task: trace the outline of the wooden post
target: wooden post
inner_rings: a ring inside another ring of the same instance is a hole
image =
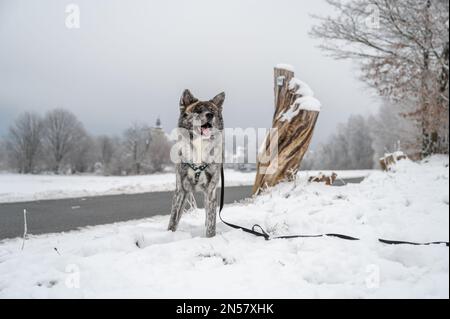
[[[262,147],[258,160],[257,167],[257,174],[253,190],[253,194],[258,194],[267,187],[272,187],[283,181],[291,181],[299,170],[300,164],[310,144],[312,137],[314,128],[317,121],[320,110],[320,102],[313,98],[313,93],[306,84],[295,79],[293,70],[287,66],[277,66],[274,71],[275,114],[274,114],[272,127],[277,129],[278,133],[278,154],[271,154],[269,163],[266,161],[262,162],[263,154],[268,155],[273,147],[274,140],[270,141],[269,134]],[[273,171],[266,173],[263,171],[269,166],[273,168]]]

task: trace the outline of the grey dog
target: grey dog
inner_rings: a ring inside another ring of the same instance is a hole
[[[185,146],[177,151],[180,161],[176,165],[176,189],[173,200],[170,220],[168,230],[175,232],[177,228],[187,200],[195,192],[200,192],[204,194],[206,215],[206,236],[210,238],[216,236],[217,190],[224,158],[223,151],[223,125],[222,108],[225,98],[225,93],[221,93],[209,101],[201,101],[194,97],[189,90],[185,90],[180,101],[180,107],[179,128],[186,133]]]

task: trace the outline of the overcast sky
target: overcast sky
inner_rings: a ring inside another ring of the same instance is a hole
[[[200,98],[207,99],[222,91],[227,93],[224,115],[226,127],[270,127],[273,113],[273,66],[279,63],[287,63],[295,66],[297,77],[310,84],[323,106],[314,138],[314,144],[324,141],[335,129],[337,124],[344,121],[352,114],[368,114],[376,111],[378,104],[373,92],[358,80],[358,68],[349,62],[332,60],[317,48],[318,40],[309,39],[308,33],[314,21],[309,15],[333,13],[324,1],[299,0],[177,0],[87,0],[83,1],[29,0],[0,0],[0,135],[5,133],[9,124],[19,113],[26,110],[43,112],[56,107],[63,107],[75,113],[92,134],[120,134],[133,120],[153,124],[160,115],[165,130],[170,131],[177,123],[179,98],[183,89],[188,88]],[[80,29],[69,29],[65,27],[66,4],[77,3],[81,11]]]

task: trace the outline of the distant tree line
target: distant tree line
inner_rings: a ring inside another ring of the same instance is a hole
[[[321,144],[314,150],[309,151],[302,162],[301,169],[306,170],[314,169],[333,170],[339,169],[343,170],[350,169],[370,169],[379,167],[379,159],[389,152],[402,151],[410,158],[414,160],[418,160],[422,158],[422,131],[419,124],[402,115],[400,110],[409,106],[403,105],[392,106],[390,101],[386,101],[380,108],[377,114],[370,116],[366,118],[360,115],[354,115],[349,118],[347,122],[339,125],[335,133],[329,138],[327,142]],[[446,147],[442,147],[442,153],[448,154],[448,140],[446,140]]]
[[[43,117],[39,113],[26,112],[19,115],[9,129],[8,133],[0,142],[0,170],[13,170],[24,174],[46,172],[51,172],[58,174],[93,173],[107,175],[135,175],[160,172],[170,165],[170,149],[171,145],[163,130],[158,127],[151,127],[145,124],[134,123],[120,136],[92,136],[85,129],[83,125],[72,112],[62,109],[55,109],[46,113]]]

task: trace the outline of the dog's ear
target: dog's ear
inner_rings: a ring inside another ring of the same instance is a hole
[[[180,100],[180,111],[183,112],[186,108],[194,103],[199,102],[187,88],[183,93]]]
[[[211,102],[217,106],[217,107],[222,108],[225,98],[225,93],[223,92],[219,94],[212,99]]]

